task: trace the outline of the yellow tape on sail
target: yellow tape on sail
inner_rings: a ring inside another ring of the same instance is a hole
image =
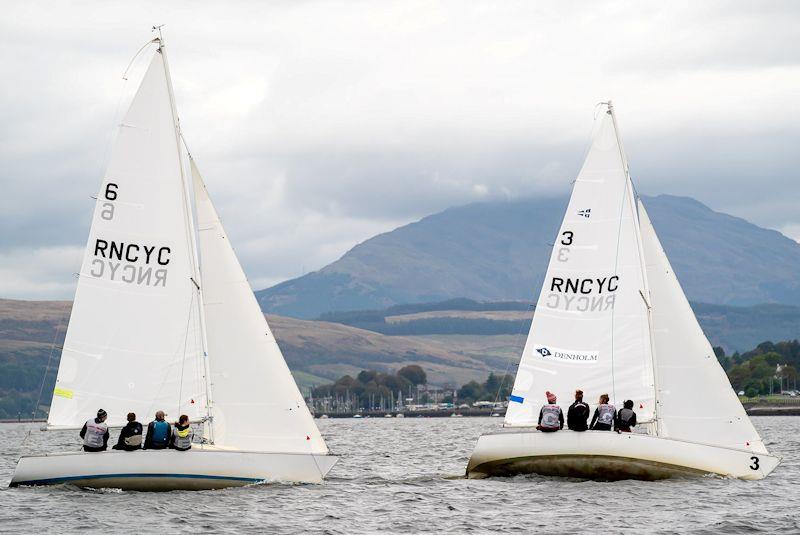
[[[56,387],[54,390],[54,396],[64,397],[65,398],[72,399],[74,394],[72,390],[60,388]]]

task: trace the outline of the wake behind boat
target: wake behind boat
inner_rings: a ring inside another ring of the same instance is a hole
[[[679,475],[712,473],[746,479],[764,479],[781,461],[769,453],[741,405],[693,313],[631,181],[611,102],[604,104],[587,158],[578,176],[551,257],[522,357],[502,430],[481,436],[469,461],[466,475],[471,478],[526,473],[605,480],[628,479],[658,479]],[[545,433],[535,430],[547,390],[564,400],[571,399],[576,389],[583,389],[591,400],[607,392],[613,402],[628,398],[635,400],[640,424],[634,433],[560,431]]]
[[[109,427],[121,427],[129,410],[147,418],[161,408],[172,419],[183,413],[202,427],[202,442],[188,451],[160,450],[59,453],[21,456],[10,486],[67,483],[83,486],[146,490],[209,489],[268,481],[320,483],[335,463],[297,387],[232,248],[193,159],[183,146],[163,40],[157,37],[152,60],[121,124],[96,206],[59,367],[47,428],[77,431],[100,408],[107,410]]]

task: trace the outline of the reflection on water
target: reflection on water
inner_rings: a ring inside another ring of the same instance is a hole
[[[117,490],[87,491],[68,486],[16,489],[6,489],[19,453],[33,451],[77,450],[80,444],[75,433],[58,432],[40,433],[36,424],[0,424],[0,532],[123,532],[152,532],[179,529],[194,532],[234,533],[251,532],[278,533],[569,533],[626,532],[649,533],[800,533],[800,514],[797,510],[800,469],[796,456],[800,442],[800,417],[757,417],[753,420],[771,451],[783,457],[783,464],[767,479],[752,483],[715,477],[653,482],[628,481],[608,483],[563,480],[536,476],[483,480],[463,480],[465,465],[478,436],[501,425],[497,418],[330,419],[317,421],[333,452],[342,456],[323,485],[262,485],[217,491],[154,493],[121,492]]]

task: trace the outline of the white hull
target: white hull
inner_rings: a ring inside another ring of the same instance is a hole
[[[320,483],[339,458],[328,455],[273,453],[194,448],[185,452],[173,450],[144,450],[129,452],[112,450],[98,453],[75,452],[24,456],[20,458],[10,484],[12,487],[23,485],[73,484],[81,487],[152,491],[214,489],[265,482]]]
[[[530,429],[505,429],[498,432],[485,434],[480,437],[467,466],[467,477],[472,478],[534,474],[604,480],[638,479],[652,480],[684,475],[716,474],[750,480],[762,479],[774,470],[780,462],[779,458],[769,454],[689,442],[640,434],[599,431],[575,432],[565,430],[552,433],[545,433]]]

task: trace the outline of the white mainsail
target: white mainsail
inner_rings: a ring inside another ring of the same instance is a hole
[[[540,407],[545,403],[545,391],[553,391],[564,405],[571,403],[575,389],[583,389],[586,402],[593,403],[602,393],[608,393],[612,401],[635,400],[640,422],[652,419],[655,408],[655,396],[649,321],[646,301],[647,283],[642,267],[641,250],[635,197],[610,110],[603,109],[585,162],[575,182],[570,201],[554,246],[516,378],[505,421],[508,426],[536,426]]]
[[[663,436],[690,441],[768,453],[730,384],[698,322],[674,273],[641,201],[639,201],[639,213],[645,261],[652,302],[654,342],[656,348],[660,431]]]
[[[246,450],[325,454],[328,450],[299,391],[230,243],[193,159],[191,159],[199,238],[203,292],[213,392],[213,421],[215,445]]]
[[[97,200],[64,346],[48,422],[50,427],[79,427],[101,407],[108,412],[110,425],[124,425],[127,412],[134,411],[141,420],[152,416],[156,410],[164,410],[172,419],[185,412],[194,420],[206,416],[206,391],[199,293],[192,279],[195,273],[193,228],[186,198],[165,60],[160,50],[155,52],[139,88],[123,120]]]

